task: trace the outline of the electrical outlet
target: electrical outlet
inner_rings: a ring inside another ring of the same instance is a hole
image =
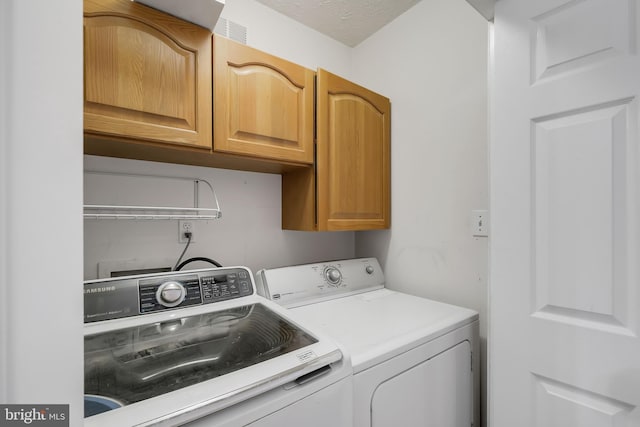
[[[489,215],[487,210],[473,210],[471,213],[471,217],[472,235],[476,237],[488,237],[489,233]]]
[[[188,239],[185,235],[185,233],[190,232],[191,234],[191,243],[195,243],[195,221],[191,220],[179,220],[179,235],[178,241],[181,243],[187,243]]]

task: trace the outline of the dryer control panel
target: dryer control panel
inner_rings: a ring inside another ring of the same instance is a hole
[[[256,276],[256,286],[258,294],[274,301],[288,308],[305,305],[321,301],[382,288],[384,287],[384,274],[376,258],[359,258],[293,266],[259,271]]]
[[[199,270],[188,272],[175,272],[114,278],[88,281],[84,282],[84,323],[134,316],[171,309],[177,309],[195,305],[214,303],[245,296],[252,295],[254,287],[251,272],[246,267],[231,267]]]

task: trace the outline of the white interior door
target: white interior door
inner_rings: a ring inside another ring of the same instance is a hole
[[[489,363],[489,420],[492,427],[534,426],[543,427],[640,426],[640,367],[639,202],[638,97],[640,93],[640,62],[638,56],[639,6],[637,0],[501,0],[496,2],[493,140],[491,146],[491,208],[492,216]]]

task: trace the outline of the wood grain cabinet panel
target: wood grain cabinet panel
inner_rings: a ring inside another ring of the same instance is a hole
[[[301,66],[216,35],[213,42],[214,56],[214,151],[251,156],[282,161],[313,164],[313,134],[314,106],[313,102],[314,72]]]
[[[212,95],[211,34],[205,29],[129,0],[84,0],[84,128],[87,133],[124,137],[138,140],[176,144],[211,149],[212,129],[211,121]]]
[[[388,228],[390,224],[390,102],[387,98],[319,68],[317,75],[317,149],[316,168],[283,174],[283,228],[303,230],[364,230]],[[315,210],[309,207],[310,200],[315,201]]]
[[[324,70],[320,69],[318,73],[317,102],[317,158],[318,226],[320,230],[355,230],[388,228],[390,223],[390,102],[387,98]]]

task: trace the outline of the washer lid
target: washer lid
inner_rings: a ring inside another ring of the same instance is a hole
[[[317,339],[259,303],[126,328],[85,336],[84,342],[85,356],[85,394],[111,397],[126,405],[148,399],[224,375],[317,343]]]
[[[123,406],[85,418],[85,427],[132,425],[141,426],[161,424],[178,425],[220,410],[278,387],[290,384],[310,373],[327,366],[345,366],[344,375],[351,374],[350,364],[336,345],[322,334],[308,329],[291,313],[264,298],[253,295],[239,299],[134,317],[85,324],[85,393],[113,398],[122,402]]]
[[[298,307],[291,309],[296,315],[308,324],[319,328],[342,345],[351,356],[354,373],[361,371],[467,324],[471,323],[478,318],[478,313],[472,310],[385,289],[373,291]]]

